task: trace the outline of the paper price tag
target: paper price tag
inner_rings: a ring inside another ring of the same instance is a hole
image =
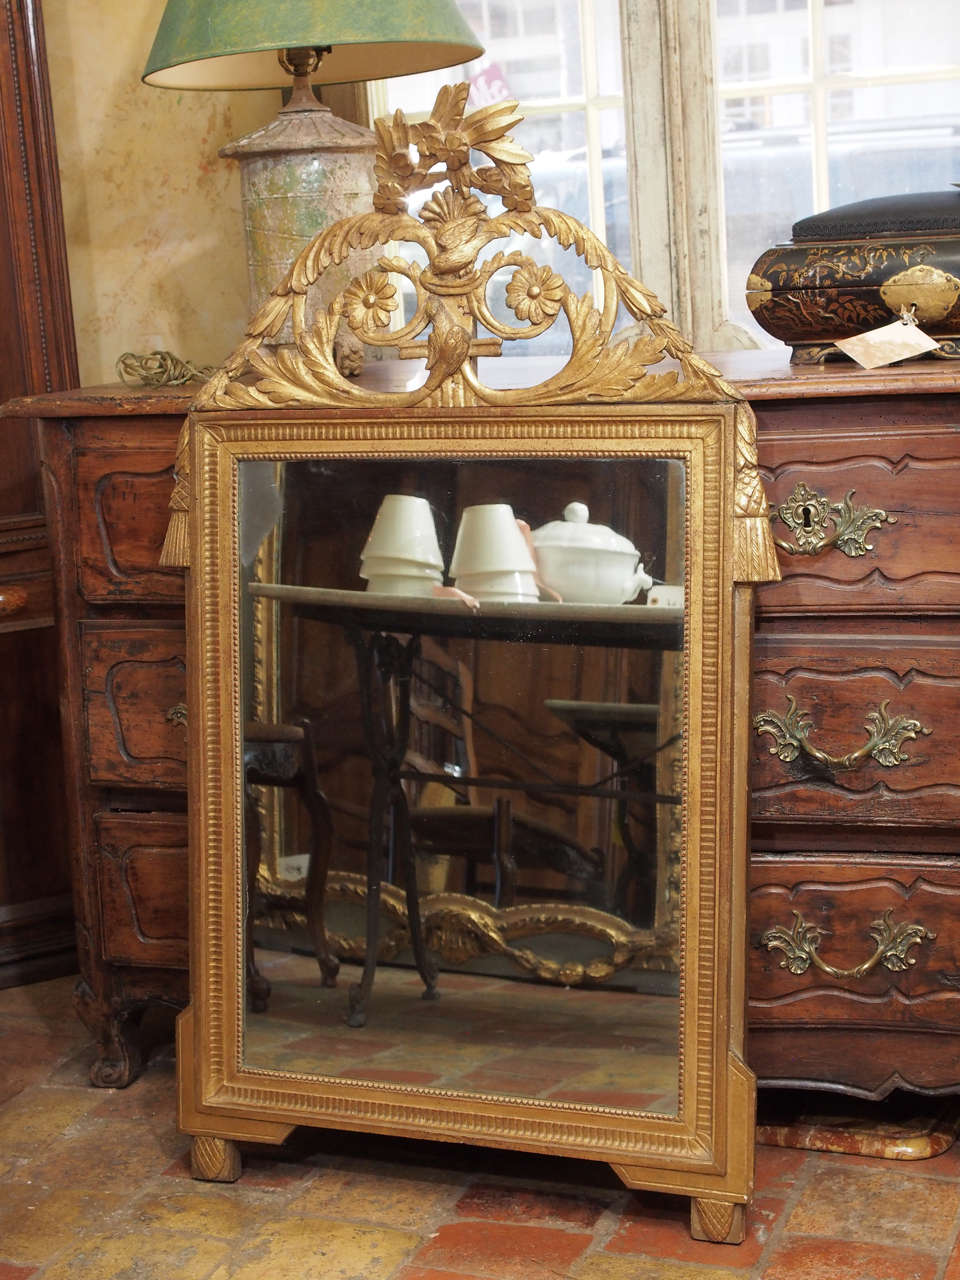
[[[835,341],[835,346],[863,367],[869,369],[881,367],[903,359],[925,354],[938,348],[940,344],[921,330],[913,316],[904,309],[899,319],[889,324],[853,337]]]

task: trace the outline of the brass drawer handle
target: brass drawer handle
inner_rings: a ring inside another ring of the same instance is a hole
[[[782,716],[771,710],[762,711],[753,717],[753,725],[759,735],[768,734],[774,738],[774,744],[769,750],[785,763],[795,760],[802,752],[820,763],[835,769],[845,770],[853,768],[870,758],[887,768],[895,767],[910,758],[901,748],[904,742],[932,732],[917,720],[901,715],[890,717],[887,712],[889,700],[882,702],[877,710],[866,713],[864,724],[870,736],[861,748],[842,756],[834,756],[812,745],[807,738],[813,725],[808,712],[799,710],[795,699],[787,694],[788,711]]]
[[[27,591],[21,587],[12,586],[0,589],[0,618],[12,615],[23,609],[27,603],[28,597]]]
[[[888,908],[879,919],[871,923],[869,933],[876,945],[875,952],[868,960],[850,969],[842,970],[830,965],[820,957],[818,949],[823,937],[831,932],[817,925],[805,922],[800,913],[793,910],[794,924],[792,929],[779,925],[768,930],[760,937],[760,945],[771,951],[777,948],[785,953],[779,966],[796,975],[802,975],[812,965],[830,977],[837,979],[861,979],[880,965],[893,972],[905,971],[916,962],[916,957],[907,955],[909,948],[922,942],[935,940],[936,934],[918,923],[901,923],[894,925],[891,921],[892,908]]]
[[[177,724],[187,728],[187,708],[184,703],[174,705],[165,713],[165,720],[169,723]]]
[[[868,531],[885,523],[896,524],[897,518],[880,509],[874,509],[864,506],[854,507],[851,500],[856,490],[850,490],[840,502],[832,502],[823,494],[810,488],[801,480],[784,503],[776,507],[771,514],[771,521],[781,520],[793,533],[793,544],[774,538],[776,545],[788,554],[812,556],[833,547],[850,557],[862,556],[874,547],[865,541]]]

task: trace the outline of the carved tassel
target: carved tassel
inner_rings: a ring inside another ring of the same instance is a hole
[[[164,542],[159,559],[160,565],[166,567],[189,567],[189,508],[190,494],[189,441],[188,426],[186,421],[179,435],[174,468],[175,484],[169,503],[170,516]]]
[[[746,402],[740,402],[736,411],[737,467],[735,503],[735,579],[741,582],[780,581],[781,574],[768,513],[766,497],[759,471],[756,444],[756,421],[752,410]]]
[[[741,582],[765,582],[780,581],[781,573],[769,520],[764,517],[737,517],[735,524],[735,578]]]

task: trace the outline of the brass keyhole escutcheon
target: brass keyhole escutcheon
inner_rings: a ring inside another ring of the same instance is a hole
[[[869,531],[886,523],[896,523],[896,517],[888,514],[885,510],[853,505],[852,498],[856,490],[850,490],[839,503],[799,481],[787,500],[771,511],[772,522],[781,521],[793,534],[793,543],[775,538],[776,545],[789,555],[814,555],[833,547],[850,557],[862,556],[874,547],[865,540]]]

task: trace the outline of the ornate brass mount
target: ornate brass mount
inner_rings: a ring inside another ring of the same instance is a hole
[[[932,732],[917,720],[901,715],[890,717],[887,712],[889,700],[882,702],[877,710],[866,713],[864,724],[870,735],[863,747],[842,756],[834,756],[812,745],[807,738],[813,725],[808,712],[799,710],[795,699],[787,694],[788,710],[783,716],[767,709],[754,716],[753,724],[757,734],[768,734],[775,739],[769,752],[785,762],[794,761],[802,752],[820,763],[839,770],[853,769],[871,757],[884,767],[894,767],[909,759],[902,747],[904,742]]]
[[[789,498],[771,513],[771,520],[779,519],[793,532],[794,544],[775,539],[776,545],[790,555],[815,555],[834,546],[849,557],[859,557],[874,548],[864,540],[869,530],[885,523],[896,524],[897,518],[880,509],[853,506],[852,499],[855,490],[850,490],[840,503],[832,502],[823,494],[811,489],[802,480],[796,486]]]
[[[892,908],[888,908],[881,917],[870,924],[869,933],[876,943],[875,952],[868,960],[850,969],[839,969],[829,964],[820,957],[818,950],[823,937],[832,932],[805,921],[799,912],[793,911],[794,923],[791,930],[781,925],[775,926],[761,936],[759,945],[770,951],[778,949],[785,953],[779,966],[796,975],[804,974],[811,964],[830,977],[837,979],[861,979],[881,965],[892,972],[904,971],[916,963],[916,957],[907,955],[909,948],[922,942],[935,940],[936,934],[917,923],[900,923],[895,925],[891,922]]]

